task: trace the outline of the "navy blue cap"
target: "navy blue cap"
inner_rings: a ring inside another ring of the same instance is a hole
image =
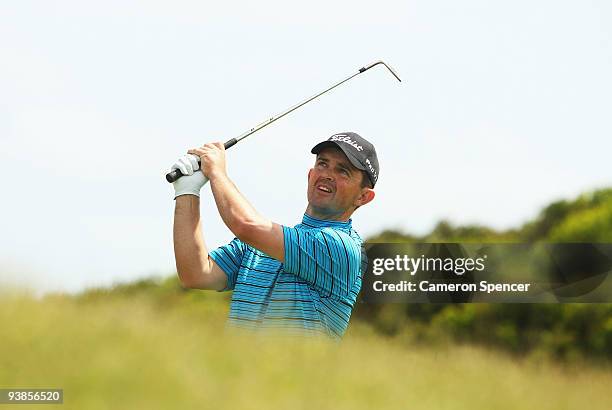
[[[312,148],[311,152],[316,155],[325,148],[332,146],[340,148],[348,158],[352,165],[366,173],[374,188],[377,181],[379,170],[379,164],[376,152],[374,146],[364,138],[353,132],[343,132],[332,135],[328,140],[319,143]]]

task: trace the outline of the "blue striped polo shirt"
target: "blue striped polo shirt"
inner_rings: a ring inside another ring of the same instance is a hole
[[[362,283],[362,266],[368,265],[360,236],[353,230],[351,220],[346,222],[319,220],[305,214],[301,223],[293,227],[282,226],[284,238],[285,258],[284,264],[236,238],[228,244],[211,251],[210,256],[227,275],[227,285],[224,291],[233,290],[228,325],[255,329],[270,329],[287,331],[294,334],[322,334],[335,339],[341,338],[346,331],[351,313]]]

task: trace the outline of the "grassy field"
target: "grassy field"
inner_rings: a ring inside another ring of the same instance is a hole
[[[38,300],[27,295],[0,295],[0,387],[64,388],[64,405],[46,405],[74,409],[192,409],[504,409],[610,409],[611,402],[612,371],[608,368],[593,368],[585,365],[563,366],[547,361],[520,360],[480,348],[456,346],[446,348],[416,347],[375,335],[366,326],[353,323],[343,343],[338,345],[319,341],[301,342],[294,340],[233,334],[224,331],[228,295],[200,292],[147,295],[137,292],[116,294],[100,291],[81,296],[55,295]]]

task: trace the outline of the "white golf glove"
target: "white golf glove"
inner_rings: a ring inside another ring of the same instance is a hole
[[[185,175],[181,177],[176,181],[173,184],[175,191],[175,198],[182,195],[194,195],[199,197],[200,189],[209,181],[200,170],[199,172],[200,166],[197,155],[187,154],[178,159],[172,166],[170,170],[178,169]]]

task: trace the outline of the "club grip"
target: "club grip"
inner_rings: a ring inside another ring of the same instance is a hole
[[[238,142],[236,138],[232,138],[224,143],[224,146],[226,150],[233,146],[234,145]]]
[[[172,183],[179,179],[179,178],[183,176],[182,172],[178,169],[173,169],[173,170],[166,174],[166,178],[167,182]],[[225,150],[226,149],[228,149],[233,146],[238,142],[236,138],[232,138],[224,143]]]
[[[173,170],[166,174],[166,180],[170,183],[172,183],[179,179],[182,175],[183,176],[182,172],[178,169],[173,169]]]

